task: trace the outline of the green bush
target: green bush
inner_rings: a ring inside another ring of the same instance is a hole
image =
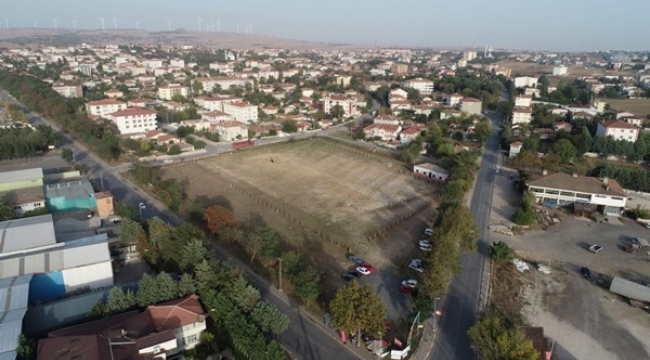
[[[498,241],[491,246],[488,251],[489,255],[495,260],[505,262],[511,261],[514,257],[514,252],[512,248],[504,242]]]

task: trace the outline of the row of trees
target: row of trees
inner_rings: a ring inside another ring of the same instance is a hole
[[[160,169],[155,167],[150,167],[140,164],[134,164],[134,165],[130,172],[136,182],[144,187],[149,189],[170,209],[175,211],[178,210],[186,198],[186,194],[182,183],[174,179],[163,179]]]
[[[56,122],[66,131],[95,150],[98,155],[105,159],[113,160],[118,158],[122,152],[119,139],[119,132],[111,121],[91,121],[82,110],[83,106],[83,99],[66,99],[56,92],[47,84],[32,76],[23,76],[19,74],[3,70],[0,74],[0,87],[4,88],[19,101],[30,109],[39,113]]]
[[[58,144],[60,139],[53,133],[51,128],[46,126],[38,126],[35,130],[30,127],[20,127],[4,128],[0,129],[0,160],[30,157],[37,155],[38,153],[47,151],[49,146]]]
[[[598,177],[606,177],[614,179],[624,188],[644,192],[650,192],[650,172],[642,168],[628,166],[605,164],[606,165],[601,165],[592,170],[590,175]]]
[[[259,227],[252,230],[248,230],[237,223],[232,211],[222,206],[211,206],[205,208],[203,212],[203,220],[206,227],[211,233],[217,236],[220,241],[227,243],[235,243],[242,247],[249,256],[252,264],[256,259],[272,260],[279,258],[282,262],[282,274],[293,287],[296,294],[307,303],[317,299],[321,291],[320,277],[316,269],[305,264],[299,254],[293,251],[287,251],[280,254],[281,237],[278,233],[267,227]]]

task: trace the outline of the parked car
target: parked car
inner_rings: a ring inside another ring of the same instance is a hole
[[[592,245],[587,249],[591,252],[595,254],[599,253],[603,248],[602,246],[595,244],[593,245]]]
[[[408,294],[406,295],[412,294],[412,293],[414,289],[408,286],[405,286],[403,285],[399,287],[399,291],[404,294]]]
[[[588,279],[590,279],[591,275],[591,272],[589,268],[585,267],[581,267],[580,271],[583,276]]]
[[[428,236],[432,236],[433,234],[433,229],[431,228],[426,228],[424,231],[424,235]]]
[[[359,272],[355,270],[353,270],[348,273],[348,274],[356,278],[358,278],[362,276],[363,275]]]
[[[376,268],[370,264],[366,262],[365,262],[361,264],[361,266],[367,269],[370,273],[374,273],[376,272]]]
[[[427,240],[419,240],[418,245],[419,245],[419,249],[425,251],[430,251],[432,250],[432,246],[430,242]]]
[[[348,260],[357,264],[358,265],[362,265],[365,261],[361,258],[357,256],[353,255],[349,255],[351,256],[348,256]]]
[[[422,261],[419,259],[412,259],[409,265],[409,269],[410,267],[411,269],[421,273],[423,272]]]
[[[355,279],[356,279],[356,277],[349,273],[344,273],[340,276],[346,281],[351,281]]]
[[[415,288],[417,286],[418,282],[418,281],[413,279],[410,279],[402,281],[402,286],[406,286],[411,288]]]
[[[363,275],[370,275],[372,272],[367,269],[366,267],[360,266],[355,269],[356,271]]]

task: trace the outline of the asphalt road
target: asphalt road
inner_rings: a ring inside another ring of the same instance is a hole
[[[439,322],[439,331],[434,348],[429,359],[467,360],[477,358],[470,346],[470,341],[467,333],[478,317],[480,292],[485,256],[488,247],[487,238],[492,197],[492,190],[496,173],[496,162],[498,158],[499,136],[498,131],[499,115],[495,114],[491,117],[493,133],[487,142],[481,159],[476,183],[470,203],[470,209],[474,217],[480,233],[477,252],[464,254],[461,259],[461,272],[457,274],[452,282],[444,300],[444,310]]]
[[[281,344],[290,352],[294,359],[317,360],[336,359],[347,360],[371,358],[370,354],[364,349],[352,349],[352,344],[344,345],[337,337],[333,329],[326,329],[322,325],[314,323],[306,316],[301,314],[297,304],[287,300],[285,296],[279,296],[273,292],[273,286],[263,279],[253,274],[255,284],[263,295],[264,300],[275,306],[290,317],[290,326],[280,338]],[[157,217],[171,224],[178,225],[180,221],[172,214],[168,213],[158,201],[129,186],[120,176],[118,170],[126,169],[129,165],[124,165],[111,168],[102,160],[90,152],[84,145],[73,139],[50,121],[41,117],[35,113],[29,113],[29,120],[32,125],[43,124],[48,125],[59,132],[62,138],[62,146],[73,150],[77,162],[87,166],[90,170],[89,176],[95,187],[110,190],[116,200],[128,202],[135,206],[143,202],[146,206],[142,214],[145,219]],[[211,153],[227,152],[232,150],[229,145],[211,146]],[[259,144],[288,141],[288,138],[262,140]],[[248,271],[250,270],[229,254],[222,251],[220,255],[239,263]],[[15,99],[4,92],[0,92],[0,99],[8,99],[19,103]],[[298,139],[313,136],[313,133],[294,135]],[[324,135],[339,129],[328,129],[318,132]]]

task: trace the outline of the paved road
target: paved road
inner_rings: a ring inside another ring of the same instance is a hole
[[[497,125],[499,121],[499,115],[494,113],[491,119],[493,126],[493,133],[487,142],[480,163],[480,169],[477,174],[477,179],[470,203],[470,208],[480,232],[477,252],[464,254],[461,259],[462,270],[453,280],[444,301],[444,310],[439,323],[439,334],[429,359],[469,360],[476,357],[470,346],[470,342],[467,333],[469,329],[477,319],[481,294],[481,284],[486,251],[488,245],[487,240],[492,192],[496,171],[496,163],[498,156],[499,138]]]
[[[237,262],[252,276],[254,282],[263,294],[264,300],[274,305],[290,317],[290,326],[280,339],[281,344],[292,354],[294,359],[315,360],[338,359],[346,360],[361,359],[371,359],[370,355],[363,347],[359,349],[341,343],[333,330],[325,327],[316,320],[312,321],[296,303],[288,300],[283,294],[277,292],[272,285],[252,272],[246,265],[239,262],[226,252],[220,251],[220,255]],[[143,218],[157,217],[176,226],[181,222],[158,201],[141,192],[122,178],[117,170],[127,169],[128,165],[123,165],[112,168],[105,162],[93,154],[82,144],[76,141],[62,131],[53,123],[35,113],[29,113],[29,122],[35,125],[45,124],[50,126],[61,134],[63,146],[75,151],[76,161],[90,168],[90,176],[97,186],[101,187],[102,182],[105,190],[110,190],[116,200],[123,201],[136,205],[141,202],[145,204],[146,208],[143,212]],[[212,151],[219,152],[231,151],[228,145],[212,147]],[[5,93],[0,92],[0,99],[9,99],[18,103],[14,98]],[[265,143],[279,142],[276,138],[260,142]],[[299,134],[295,138],[309,137],[313,134]],[[320,131],[325,134],[338,129]],[[287,138],[279,141],[287,141]]]

